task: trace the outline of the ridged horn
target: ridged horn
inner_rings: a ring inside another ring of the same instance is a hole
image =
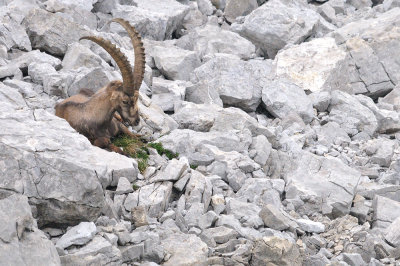
[[[131,66],[127,58],[120,50],[116,45],[105,39],[101,37],[91,36],[85,36],[78,39],[80,40],[84,39],[89,40],[94,42],[106,50],[115,61],[120,69],[123,80],[123,90],[127,95],[133,96],[134,79]]]
[[[144,77],[145,69],[145,51],[143,43],[139,34],[135,28],[127,21],[121,18],[115,18],[108,23],[114,22],[119,23],[127,32],[131,40],[134,51],[135,58],[133,75],[134,77],[134,87],[133,85],[134,90],[139,90]]]

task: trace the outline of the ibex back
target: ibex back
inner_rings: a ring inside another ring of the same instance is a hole
[[[90,40],[96,43],[105,49],[115,61],[120,69],[122,75],[123,81],[113,81],[93,94],[86,89],[82,89],[78,95],[71,96],[55,106],[56,115],[67,120],[72,127],[80,133],[84,135],[90,140],[93,145],[123,154],[125,154],[122,150],[111,143],[111,138],[121,133],[124,133],[136,137],[137,135],[131,133],[126,126],[133,125],[137,125],[140,119],[138,109],[139,88],[143,80],[145,64],[144,46],[138,33],[127,21],[121,19],[113,19],[112,22],[116,22],[122,25],[128,33],[134,49],[135,57],[135,65],[133,70],[126,56],[112,43],[100,37],[91,36],[87,36],[80,38]]]

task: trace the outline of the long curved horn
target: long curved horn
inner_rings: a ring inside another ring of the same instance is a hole
[[[135,58],[134,67],[134,74],[133,72],[134,80],[134,87],[133,85],[134,90],[139,90],[144,77],[145,67],[145,50],[140,36],[136,29],[125,20],[121,18],[115,18],[108,23],[114,22],[118,23],[124,27],[128,34],[131,40],[134,51]]]
[[[117,64],[121,72],[123,80],[123,91],[127,94],[133,96],[133,91],[132,89],[134,85],[134,77],[132,73],[132,68],[126,56],[114,44],[107,40],[101,37],[91,36],[84,36],[78,40],[86,39],[92,41],[96,43],[100,46],[107,51]]]

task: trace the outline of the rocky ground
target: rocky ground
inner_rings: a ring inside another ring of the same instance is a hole
[[[386,0],[269,0],[0,0],[0,265],[345,265],[400,265],[400,0]],[[89,34],[102,36],[116,43],[133,60],[133,51],[123,27],[106,23],[117,16],[130,21],[143,36],[146,50],[146,72],[140,99],[141,122],[134,130],[180,155],[172,161],[151,148],[147,169],[141,174],[136,160],[92,146],[87,139],[73,130],[68,123],[54,115],[54,105],[59,100],[75,94],[84,87],[95,91],[110,81],[122,78],[115,64],[101,48],[87,41],[78,41],[80,37]]]

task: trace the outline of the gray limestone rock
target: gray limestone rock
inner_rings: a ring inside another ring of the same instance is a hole
[[[33,62],[38,63],[47,63],[51,65],[56,68],[59,68],[61,65],[61,60],[38,50],[35,50],[25,53],[24,53],[10,61],[9,63],[3,66],[0,66],[0,78],[11,77],[9,76],[14,76],[15,72],[20,70],[25,69]]]
[[[154,177],[150,179],[150,182],[155,182],[172,181],[176,181],[180,179],[185,170],[189,169],[189,164],[187,158],[183,157],[182,156],[179,160],[175,159],[175,158],[168,162],[166,166],[163,170],[158,172]]]
[[[280,198],[284,191],[285,183],[283,180],[277,179],[260,179],[250,178],[246,179],[237,193],[236,196],[240,198],[246,199],[247,201],[256,203],[259,207],[263,208],[264,205],[269,204],[273,205],[279,209],[282,205]]]
[[[219,226],[217,227],[211,228],[204,230],[204,234],[208,235],[215,240],[216,243],[221,244],[225,243],[232,239],[236,239],[238,237],[238,233],[234,230],[230,228],[223,226]]]
[[[307,232],[314,233],[323,233],[325,230],[325,225],[319,222],[315,222],[307,219],[297,219],[296,222],[302,230]]]
[[[367,91],[365,94],[374,99],[376,99],[380,96],[385,95],[393,89],[394,85],[380,60],[373,50],[367,42],[358,38],[354,38],[347,41],[346,45],[357,70],[360,82],[362,83]]]
[[[3,18],[0,22],[0,44],[4,46],[6,50],[17,49],[28,51],[32,51],[31,43],[27,34],[23,26],[22,26],[17,22],[12,19]]]
[[[215,132],[197,132],[187,129],[176,129],[169,134],[157,140],[162,143],[165,148],[177,153],[188,158],[191,165],[196,159],[196,155],[200,149],[206,145],[212,145],[223,151],[236,151],[240,152],[248,149],[249,143],[244,140],[242,134],[236,134],[232,131],[224,132],[213,131]],[[207,165],[211,162],[208,159]]]
[[[296,44],[303,41],[313,33],[314,28],[319,21],[320,15],[302,3],[288,1],[284,2],[283,1],[270,1],[253,11],[250,15],[246,16],[242,23],[235,23],[231,25],[232,30],[247,38],[263,50],[266,56],[270,58],[274,58],[278,51],[288,44]]]
[[[132,185],[128,179],[124,177],[120,177],[118,183],[117,188],[115,192],[115,194],[125,194],[133,192],[133,190]]]
[[[133,207],[140,206],[144,206],[149,216],[150,217],[157,218],[161,217],[164,212],[167,208],[169,203],[172,191],[173,182],[164,181],[166,182],[162,182],[152,183],[148,185],[143,186],[134,192],[129,194],[127,198],[124,203],[125,210],[131,211]]]
[[[197,2],[198,8],[203,14],[208,16],[212,15],[213,11],[213,6],[210,0],[196,0]]]
[[[264,86],[268,83],[268,79],[272,74],[272,66],[271,61],[257,60],[242,61],[237,56],[223,54],[219,54],[215,57],[196,69],[190,80],[194,85],[187,89],[186,100],[196,103],[214,103],[220,105],[231,106],[240,108],[246,111],[255,111],[261,101],[261,93]]]
[[[27,30],[27,33],[31,41],[33,48],[40,49],[52,54],[62,56],[66,53],[69,44],[78,41],[80,37],[90,35],[90,32],[80,25],[53,13],[47,12],[41,9],[36,9],[31,11],[25,19],[24,24]]]
[[[396,247],[400,246],[400,217],[399,217],[394,220],[386,230],[385,239],[392,245]]]
[[[63,70],[77,69],[81,67],[92,68],[101,66],[106,67],[106,64],[102,58],[98,55],[85,46],[79,43],[74,42],[74,43],[68,45],[68,48],[64,57],[62,63]]]
[[[299,249],[296,244],[291,243],[285,239],[283,239],[276,237],[262,237],[264,238],[257,239],[255,243],[251,252],[252,259],[250,265],[258,266],[271,264],[282,265],[302,265],[302,257]]]
[[[61,249],[65,249],[72,245],[83,245],[92,240],[94,236],[96,233],[96,227],[94,223],[92,222],[81,222],[79,225],[75,226],[70,229],[57,241],[56,246],[56,247]]]
[[[200,238],[194,235],[190,234],[175,233],[167,236],[165,239],[161,240],[161,244],[168,255],[169,259],[162,265],[174,266],[193,265],[205,265],[207,259],[208,249],[206,243],[202,242]]]
[[[154,59],[155,65],[166,78],[173,80],[189,80],[191,74],[201,63],[198,54],[195,52],[182,49],[175,46],[170,46],[166,47],[160,46],[156,46],[152,48],[151,54]]]
[[[359,133],[363,132],[371,136],[374,134],[377,129],[378,125],[377,119],[371,110],[361,104],[355,97],[344,92],[338,91],[332,91],[332,97],[331,104],[329,108],[330,113],[329,120],[338,123],[342,129],[344,129],[349,136],[353,136]]]
[[[245,60],[254,57],[256,50],[255,46],[248,40],[244,38],[237,33],[226,30],[214,25],[206,24],[205,26],[193,29],[186,35],[176,41],[176,45],[184,49],[192,50],[197,52],[202,60],[218,53],[222,53],[235,55]]]
[[[329,91],[334,89],[345,90],[348,82],[348,71],[344,67],[347,59],[345,50],[341,47],[337,46],[333,38],[319,38],[301,44],[292,46],[278,53],[275,59],[276,65],[276,72],[278,76],[286,76],[298,86],[307,91],[315,92],[324,90]]]
[[[324,125],[319,129],[317,129],[317,134],[318,142],[323,145],[329,147],[333,144],[338,145],[342,145],[343,143],[347,144],[351,142],[350,138],[344,129],[342,129],[338,123],[334,122],[328,122],[328,123]]]
[[[386,228],[387,227],[397,219],[400,215],[400,202],[392,200],[388,198],[377,195],[374,199],[373,202],[372,209],[373,207],[373,215],[374,227],[382,228]]]
[[[36,220],[32,216],[31,208],[28,203],[28,197],[17,194],[15,194],[0,200],[0,220],[1,224],[0,237],[1,242],[0,247],[0,264],[5,265],[61,265],[56,249],[51,241],[47,239],[46,235],[37,228]]]
[[[81,248],[75,248],[68,250],[68,254],[60,256],[62,265],[91,265],[104,265],[111,264],[117,265],[122,263],[121,258],[121,253],[118,248],[114,246],[108,241],[104,238],[100,236],[95,236],[92,241],[87,244]]]
[[[302,151],[299,155],[300,157],[292,163],[292,169],[286,174],[285,179],[288,185],[285,187],[286,195],[286,200],[291,201],[295,204],[298,213],[310,214],[317,210],[322,211],[322,213],[335,217],[344,215],[349,213],[351,205],[360,177],[360,173],[356,170],[349,167],[336,158],[328,157],[321,157]],[[299,199],[301,203],[296,203]]]
[[[282,211],[281,211],[273,205],[271,204],[267,204],[265,205],[264,205],[259,213],[259,215],[263,221],[264,225],[267,227],[277,230],[282,231],[288,229],[292,229],[296,227],[297,227],[296,223],[292,221],[286,216],[284,215]]]
[[[116,5],[116,8],[111,10],[112,17],[116,18],[119,17],[128,20],[133,25],[139,29],[140,34],[144,37],[156,40],[172,39],[171,38],[173,34],[181,24],[184,18],[189,11],[189,7],[179,3],[178,1],[172,0],[161,1],[155,0],[134,0],[130,4]],[[111,30],[122,34],[126,34],[122,27],[111,24]]]
[[[292,112],[296,113],[303,119],[305,123],[310,123],[314,116],[313,106],[311,100],[307,96],[302,88],[297,85],[289,80],[280,78],[267,83],[264,87],[262,91],[262,100],[264,104],[267,111],[271,113],[275,117],[282,119],[287,116]]]
[[[226,215],[232,215],[236,218],[246,227],[252,227],[257,229],[263,225],[263,220],[259,217],[259,213],[262,209],[254,203],[249,203],[245,201],[239,199],[231,198],[227,198],[226,201]]]
[[[226,5],[224,11],[225,18],[231,23],[235,22],[235,19],[240,16],[245,16],[252,12],[254,9],[258,8],[258,4],[256,0],[226,0]]]

